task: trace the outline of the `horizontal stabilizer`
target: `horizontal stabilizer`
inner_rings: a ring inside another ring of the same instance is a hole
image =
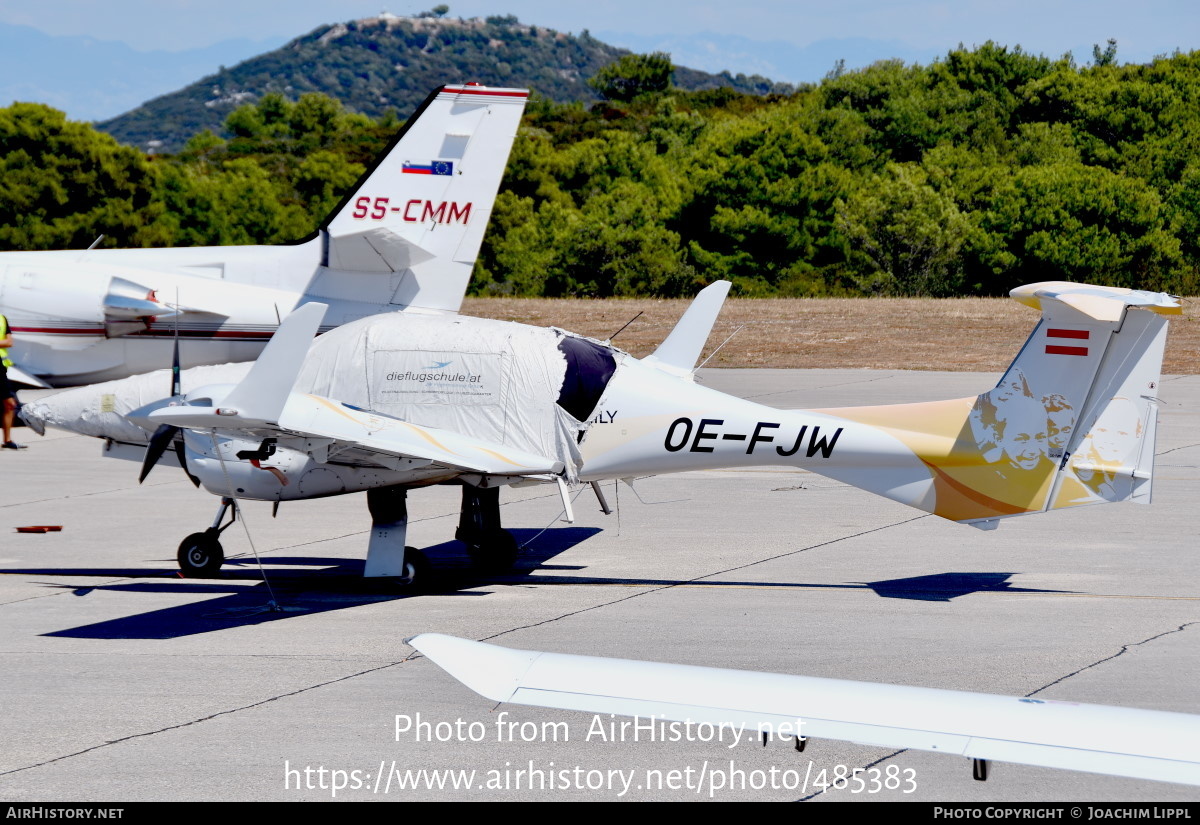
[[[718,281],[701,290],[697,295],[674,328],[653,354],[644,359],[644,363],[664,368],[669,371],[689,373],[693,371],[722,307],[731,285],[730,281]]]
[[[366,231],[329,238],[329,266],[334,269],[346,271],[388,273],[398,273],[418,264],[433,259],[434,255],[411,241],[404,238],[388,227],[376,227]]]
[[[1048,316],[1053,314],[1055,304],[1069,307],[1082,314],[1099,321],[1116,322],[1120,321],[1126,307],[1136,307],[1165,315],[1178,315],[1182,313],[1182,307],[1177,298],[1166,294],[1122,288],[1099,286],[1072,282],[1041,282],[1014,288],[1009,295],[1019,302],[1041,310]]]
[[[761,731],[893,748],[910,748],[984,759],[1162,781],[1200,785],[1200,756],[1194,744],[1200,733],[1200,715],[1196,715],[843,680],[508,649],[440,634],[421,634],[408,642],[474,691],[496,702],[727,726],[757,737]]]

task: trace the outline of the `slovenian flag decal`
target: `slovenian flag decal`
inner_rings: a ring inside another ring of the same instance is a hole
[[[421,165],[404,162],[402,168],[402,172],[406,174],[441,175],[446,176],[453,175],[453,163],[448,161],[433,160],[427,165]]]

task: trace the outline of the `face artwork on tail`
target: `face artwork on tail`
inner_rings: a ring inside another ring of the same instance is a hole
[[[998,421],[1000,426],[1000,440],[1004,456],[1008,463],[1006,469],[1021,471],[1036,471],[1047,459],[1047,429],[1048,419],[1045,409],[1038,400],[1031,398],[1022,398],[1006,405]]]
[[[1133,480],[1131,467],[1136,463],[1139,448],[1144,442],[1145,425],[1137,405],[1128,398],[1114,398],[1083,441],[1067,467],[1067,474],[1056,500],[1056,506],[1063,507],[1122,500]]]
[[[1061,394],[1055,393],[1042,398],[1047,415],[1047,441],[1049,458],[1056,461],[1062,458],[1073,431],[1075,422],[1075,410]]]

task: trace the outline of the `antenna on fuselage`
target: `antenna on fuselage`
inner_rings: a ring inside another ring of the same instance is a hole
[[[624,325],[614,333],[608,337],[608,341],[610,342],[635,321],[644,313],[644,311],[640,311]]]
[[[81,251],[78,260],[82,261],[87,252],[93,250],[103,241],[106,236],[103,232],[85,249]]]

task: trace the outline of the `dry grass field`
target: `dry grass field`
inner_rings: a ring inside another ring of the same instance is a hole
[[[1037,311],[1005,298],[918,299],[864,298],[860,299],[744,299],[727,301],[706,349],[705,358],[729,336],[734,335],[706,365],[714,367],[923,369],[965,371],[1000,371],[1009,364],[1037,320]],[[604,340],[640,312],[644,313],[615,339],[615,344],[639,357],[650,353],[674,325],[688,304],[688,300],[620,299],[597,300],[566,299],[468,298],[463,305],[463,314],[540,325],[552,325]],[[1200,299],[1184,299],[1184,315],[1171,318],[1164,368],[1166,374],[1200,374]]]

